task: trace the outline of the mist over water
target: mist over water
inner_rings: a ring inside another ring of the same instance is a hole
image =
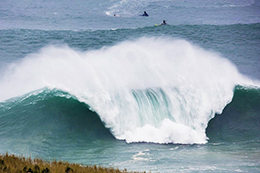
[[[223,109],[232,99],[234,87],[238,84],[245,83],[246,78],[239,74],[236,68],[231,62],[215,53],[207,51],[184,40],[171,39],[151,37],[152,38],[140,38],[136,40],[123,42],[110,47],[84,52],[76,51],[66,46],[57,47],[51,46],[43,48],[40,52],[28,55],[25,59],[12,65],[7,69],[0,82],[1,100],[8,99],[30,93],[45,88],[55,88],[69,93],[88,105],[98,114],[107,128],[111,129],[112,134],[118,139],[126,140],[128,142],[183,143],[181,144],[204,143],[208,142],[205,130],[209,120],[213,118],[216,113],[221,113]]]

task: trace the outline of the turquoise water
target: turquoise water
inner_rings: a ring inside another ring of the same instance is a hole
[[[260,23],[260,1],[230,1],[226,0],[189,2],[183,1],[79,1],[28,1],[0,1],[0,141],[0,153],[9,153],[26,156],[39,157],[48,160],[56,159],[90,165],[111,166],[134,171],[173,172],[259,172],[260,168],[259,156],[260,124],[260,69]],[[150,17],[139,17],[146,10]],[[168,25],[157,26],[165,19]]]

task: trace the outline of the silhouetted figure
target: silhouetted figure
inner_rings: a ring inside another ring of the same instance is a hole
[[[140,16],[144,16],[148,17],[149,16],[145,10],[144,13]]]
[[[164,22],[159,25],[167,25],[166,21],[164,20],[162,21]]]

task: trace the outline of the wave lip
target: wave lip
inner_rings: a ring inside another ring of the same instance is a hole
[[[205,131],[209,120],[213,118],[216,113],[221,113],[225,106],[232,100],[234,87],[241,82],[245,83],[245,78],[240,74],[232,63],[215,53],[209,52],[186,41],[152,37],[154,38],[141,38],[136,40],[123,42],[111,47],[106,47],[99,50],[84,52],[75,51],[68,47],[58,47],[52,46],[44,48],[40,52],[27,56],[23,61],[9,67],[0,80],[0,100],[4,100],[31,92],[45,87],[58,89],[67,92],[76,97],[79,101],[84,102],[99,115],[106,127],[110,129],[116,138],[130,142],[181,143],[207,143],[207,137]]]

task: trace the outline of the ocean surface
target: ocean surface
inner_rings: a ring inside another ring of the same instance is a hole
[[[57,0],[0,0],[0,154],[6,153],[40,158],[51,161],[55,159],[86,165],[97,165],[135,171],[147,171],[164,173],[181,172],[260,172],[260,0],[198,0],[194,1],[174,0]],[[145,10],[150,17],[140,16]],[[167,25],[159,26],[166,19]]]

